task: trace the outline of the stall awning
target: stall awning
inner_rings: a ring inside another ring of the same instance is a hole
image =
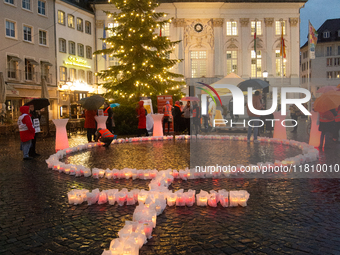
[[[11,58],[10,61],[19,62],[23,61],[18,57],[14,56],[8,56]]]
[[[32,59],[27,59],[29,58],[25,59],[28,60],[32,65],[36,65],[36,66],[40,64],[36,61]]]
[[[47,66],[54,66],[49,62],[45,61],[41,61],[41,64]]]

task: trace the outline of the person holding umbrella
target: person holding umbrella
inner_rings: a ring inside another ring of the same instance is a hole
[[[94,141],[96,129],[96,124],[95,117],[97,113],[97,111],[95,110],[85,110],[85,119],[84,128],[88,129],[87,130],[87,137],[89,144],[90,142]],[[93,140],[92,139],[93,137]]]
[[[325,145],[327,144],[326,140],[328,140],[329,135],[331,135],[335,122],[334,123],[336,114],[335,109],[333,109],[319,114],[319,131],[321,131],[320,142],[319,148],[322,148],[324,145],[324,139],[325,141]]]
[[[255,120],[251,123],[253,127],[254,125],[254,143],[258,143],[259,141],[257,140],[258,132],[259,121],[258,120],[259,116],[252,113],[249,109],[248,104],[247,107],[247,113],[249,117],[249,120]],[[261,95],[260,91],[256,91],[254,95],[253,94],[252,102],[255,109],[260,110],[262,109],[261,99]],[[253,128],[249,125],[248,128],[247,141],[249,144],[250,140],[250,139]]]
[[[29,112],[31,116],[32,124],[33,122],[34,128],[40,121],[41,115],[39,110],[36,111],[33,104],[29,106]],[[31,146],[29,152],[29,156],[32,157],[36,157],[41,155],[37,153],[36,152],[36,134],[32,140]],[[34,131],[37,132],[37,130]],[[37,124],[35,124],[36,122]]]

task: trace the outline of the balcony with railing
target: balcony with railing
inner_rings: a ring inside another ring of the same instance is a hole
[[[32,72],[23,72],[22,70],[16,69],[6,69],[6,76],[4,77],[6,81],[11,82],[29,83],[40,84],[44,77],[47,84],[52,84],[52,74],[48,73]]]

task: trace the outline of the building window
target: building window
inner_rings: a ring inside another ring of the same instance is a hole
[[[72,55],[76,55],[75,42],[71,41],[69,41],[69,54]]]
[[[31,42],[32,42],[32,28],[27,26],[23,26],[23,35],[24,41]]]
[[[118,66],[119,64],[119,59],[115,57],[111,56],[109,58],[109,65],[112,66]]]
[[[19,70],[18,65],[20,61],[22,60],[17,57],[13,56],[7,56],[7,76],[8,78],[13,79],[20,80],[19,74]]]
[[[76,45],[78,46],[78,56],[83,57],[84,57],[84,46],[85,45],[81,44]]]
[[[327,72],[327,79],[332,79],[333,77],[333,72]]]
[[[77,77],[76,76],[76,69],[72,68],[70,68],[69,71],[69,75],[70,81],[75,81]]]
[[[31,59],[25,59],[25,80],[34,81],[35,79],[34,66],[38,64],[38,63]]]
[[[83,30],[83,20],[81,18],[77,18],[77,30],[82,32]]]
[[[47,32],[42,30],[39,30],[39,44],[42,45],[46,46],[47,44]]]
[[[38,0],[38,13],[42,15],[46,15],[46,3],[47,2],[43,1]]]
[[[326,66],[328,67],[332,66],[333,62],[333,59],[331,58],[327,58],[326,61]]]
[[[66,53],[66,40],[62,38],[60,38],[59,41],[59,52]]]
[[[340,58],[334,58],[334,66],[340,66]]]
[[[168,23],[164,24],[161,28],[161,35],[164,36],[170,36],[170,23]]]
[[[62,25],[65,25],[65,13],[62,11],[58,10],[58,23]]]
[[[92,71],[87,71],[87,84],[92,85],[93,83],[93,75]]]
[[[24,9],[31,10],[31,5],[30,0],[22,0],[22,8]]]
[[[237,27],[237,22],[235,21],[227,21],[226,24],[226,34],[227,36],[236,35],[238,34]]]
[[[75,28],[74,20],[74,16],[69,14],[68,17],[68,27],[73,28]]]
[[[327,48],[326,46],[326,56],[332,56],[332,46],[328,46]]]
[[[90,46],[86,46],[86,58],[91,59],[92,59],[92,48]]]
[[[254,51],[252,49],[251,54],[251,77],[262,77],[262,70],[261,51],[257,51],[257,57]]]
[[[338,55],[340,55],[340,46],[338,46]]]
[[[85,21],[85,33],[90,34],[91,34],[91,23],[89,21]]]
[[[330,32],[329,31],[325,31],[324,33],[323,31],[323,38],[329,38],[330,36]]]
[[[207,73],[207,55],[206,51],[192,51],[190,52],[191,64],[191,77],[193,78],[206,77]]]
[[[237,74],[237,51],[227,51],[227,74],[229,74],[233,72],[233,73]]]
[[[41,66],[41,77],[44,78],[47,83],[52,83],[52,77],[49,73],[49,68],[53,65],[48,62],[42,61],[40,62]]]
[[[283,28],[283,34],[286,35],[286,22],[284,21],[276,21],[275,24],[275,35],[281,35],[282,33],[282,26]]]
[[[116,33],[115,33],[110,29],[115,28],[119,26],[119,23],[108,23],[108,26],[109,30],[106,30],[107,34],[107,37],[116,36]]]
[[[80,82],[85,82],[85,71],[83,70],[78,70],[78,78]]]
[[[261,23],[262,25],[261,21],[256,21],[256,34],[257,36],[262,35],[262,27]],[[251,35],[254,35],[255,31],[255,21],[251,21]]]
[[[340,71],[336,71],[335,73],[335,77],[336,79],[340,79]]]
[[[277,50],[275,51],[276,55],[276,76],[280,77],[282,76],[282,72],[283,72],[283,76],[286,76],[286,67],[284,58],[282,62],[282,56],[280,56],[280,50]],[[305,62],[302,66],[303,71],[304,71],[306,67],[306,63]]]
[[[15,38],[16,34],[15,36],[15,24],[14,22],[8,21],[6,19],[6,36],[10,37]]]
[[[66,81],[67,73],[67,68],[62,66],[60,66],[59,73],[59,80],[62,81]]]
[[[14,5],[14,0],[5,0],[5,2],[10,4]]]

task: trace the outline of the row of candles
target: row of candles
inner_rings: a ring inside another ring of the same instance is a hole
[[[90,149],[94,147],[98,147],[104,144],[99,142],[97,143],[90,143],[58,151],[58,152],[50,156],[46,161],[49,168],[71,175],[98,178],[105,177],[109,179],[130,179],[154,179],[158,170],[141,170],[125,168],[121,170],[115,169],[100,169],[96,168],[90,169],[80,165],[66,164],[60,161],[65,155],[79,151]],[[282,144],[298,148],[302,150],[302,154],[293,157],[287,158],[281,161],[277,160],[274,162],[260,162],[256,165],[266,166],[279,165],[299,165],[315,161],[319,158],[319,152],[314,147],[305,143],[292,140],[286,140],[271,138],[260,137],[259,141],[267,143],[271,143]],[[236,171],[230,172],[216,172],[212,173],[208,172],[198,172],[194,169],[172,170],[172,176],[175,178],[180,178],[184,180],[188,179],[203,178],[215,178],[240,173],[240,169],[241,165],[238,165]],[[197,139],[231,140],[247,141],[245,136],[217,136],[211,135],[207,136],[197,135]],[[120,143],[128,142],[143,141],[150,138],[148,137],[142,137],[138,138],[130,138],[114,140],[115,142]],[[176,139],[196,139],[196,136],[176,136]],[[172,138],[172,136],[166,136],[162,137],[150,137],[151,140],[168,139]]]
[[[116,202],[119,206],[128,205],[143,204],[149,205],[151,202],[155,204],[155,209],[158,216],[164,209],[166,204],[169,206],[186,206],[190,207],[194,205],[196,201],[197,206],[205,206],[216,207],[219,202],[224,207],[233,207],[239,205],[245,207],[249,198],[249,194],[246,190],[234,191],[229,192],[224,189],[217,191],[212,190],[209,192],[202,190],[197,195],[195,190],[189,190],[185,193],[183,189],[175,192],[165,189],[162,191],[149,191],[134,189],[130,191],[124,188],[123,190],[113,189],[100,191],[97,189],[91,191],[84,189],[75,189],[68,192],[68,200],[69,204],[77,205],[87,201],[88,205],[91,205],[96,203],[101,204],[108,203],[113,206]]]

